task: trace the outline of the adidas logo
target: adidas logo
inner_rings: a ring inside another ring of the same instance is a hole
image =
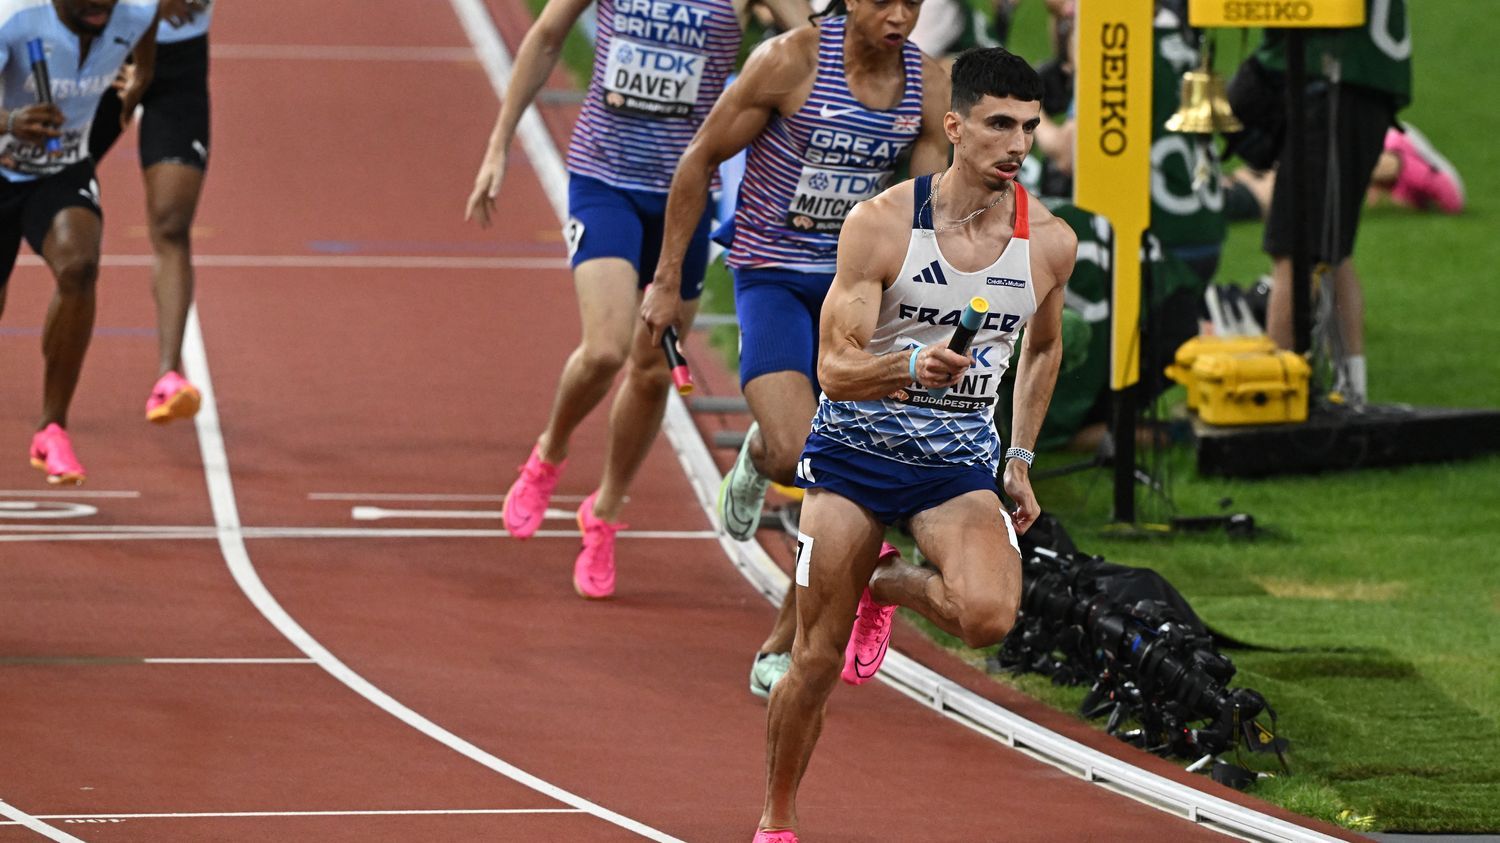
[[[913,276],[911,280],[915,283],[924,283],[942,285],[946,286],[948,282],[945,277],[938,261],[934,260],[917,275]]]

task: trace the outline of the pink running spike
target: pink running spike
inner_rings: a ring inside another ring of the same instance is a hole
[[[614,546],[616,533],[629,525],[617,522],[607,522],[594,516],[593,507],[599,492],[595,491],[586,498],[579,507],[577,519],[582,536],[582,547],[575,563],[573,578],[575,589],[579,595],[588,599],[605,599],[613,595],[615,583],[615,569]]]
[[[878,604],[867,587],[863,592],[858,607],[854,626],[846,650],[841,679],[851,685],[864,684],[875,677],[887,651],[892,628],[892,618],[897,606]],[[883,543],[879,556],[882,561],[899,554],[899,550],[888,543]]]
[[[1391,190],[1392,198],[1401,204],[1419,208],[1430,208],[1453,214],[1461,212],[1466,204],[1465,188],[1456,167],[1434,147],[1428,139],[1412,126],[1407,125],[1405,132],[1389,129],[1386,136],[1384,150],[1395,154],[1401,162],[1401,170]]]
[[[752,843],[800,843],[795,832],[789,829],[783,830],[757,830]]]
[[[507,492],[502,508],[502,520],[505,528],[514,538],[523,539],[531,537],[540,527],[544,519],[547,507],[566,461],[554,465],[543,461],[540,456],[539,446],[534,446],[525,464],[519,468],[519,476]]]
[[[146,416],[148,421],[159,424],[164,424],[176,419],[188,419],[197,414],[201,404],[201,393],[177,371],[169,371],[156,382],[146,404]]]
[[[54,485],[63,484],[81,485],[85,480],[86,472],[74,453],[69,436],[59,424],[52,423],[34,435],[30,450],[30,459],[33,466],[46,472],[47,482]]]

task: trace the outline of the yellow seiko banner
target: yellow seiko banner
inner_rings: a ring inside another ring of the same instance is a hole
[[[1154,0],[1078,0],[1075,28],[1077,68],[1075,78],[1076,118],[1074,196],[1076,206],[1108,218],[1113,228],[1113,288],[1111,314],[1111,390],[1125,389],[1139,380],[1142,235],[1150,225],[1153,33]]]
[[[1189,21],[1192,27],[1275,28],[1295,28],[1302,27],[1333,28],[1362,26],[1365,22],[1365,0],[1189,0]]]

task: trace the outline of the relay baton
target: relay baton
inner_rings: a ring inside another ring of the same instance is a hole
[[[989,308],[989,302],[983,297],[974,297],[966,306],[960,317],[958,326],[955,330],[948,344],[948,350],[961,354],[966,354],[972,340],[983,323]],[[929,395],[935,398],[941,398],[948,392],[949,387],[928,388]]]
[[[673,382],[679,394],[684,396],[690,394],[694,388],[692,377],[686,360],[677,348],[678,336],[676,329],[669,325],[664,329],[661,344],[670,368]]]
[[[37,93],[38,102],[44,105],[53,103],[50,77],[42,38],[32,38],[27,43],[28,56]],[[61,143],[59,138],[49,138],[46,142],[45,148],[48,153],[57,153],[61,151]]]

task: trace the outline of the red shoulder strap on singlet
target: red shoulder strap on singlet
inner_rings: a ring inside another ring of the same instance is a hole
[[[1017,180],[1013,183],[1016,190],[1016,203],[1013,238],[1029,240],[1029,215],[1028,211],[1029,203],[1025,189]]]

